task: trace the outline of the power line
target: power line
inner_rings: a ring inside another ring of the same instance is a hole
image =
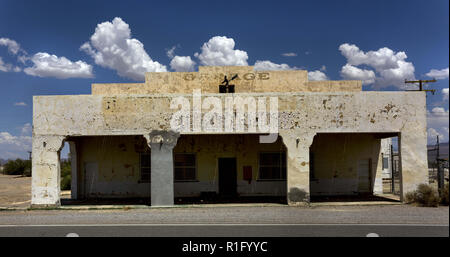
[[[405,90],[408,91],[421,91],[430,92],[434,95],[436,90],[434,89],[423,89],[423,85],[427,83],[431,83],[436,82],[436,79],[431,79],[433,80],[415,80],[411,81],[405,80],[405,84],[415,84],[417,86],[419,86],[419,89],[413,90]],[[418,85],[417,84],[418,82]]]

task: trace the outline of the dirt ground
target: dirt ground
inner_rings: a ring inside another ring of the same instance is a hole
[[[16,175],[6,175],[0,174],[0,208],[11,208],[24,207],[26,208],[30,206],[31,200],[31,177],[24,177]],[[61,198],[70,198],[70,191],[61,191]]]
[[[31,177],[24,177],[16,175],[6,175],[0,174],[0,207],[29,207],[31,200]]]

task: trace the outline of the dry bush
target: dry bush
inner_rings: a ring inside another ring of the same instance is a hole
[[[448,207],[449,203],[449,183],[446,183],[442,191],[441,192],[440,197],[440,201],[442,205],[447,205]]]
[[[409,192],[405,195],[405,199],[407,203],[411,203],[416,204],[420,206],[427,207],[438,207],[439,205],[440,199],[437,191],[429,185],[425,184],[420,184],[415,191],[411,192]]]

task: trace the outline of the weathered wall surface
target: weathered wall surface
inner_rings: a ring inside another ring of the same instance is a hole
[[[287,130],[300,129],[302,133],[311,132],[317,133],[324,132],[388,132],[417,131],[421,137],[425,131],[426,123],[425,95],[419,92],[359,92],[355,93],[264,93],[233,94],[234,97],[278,97],[279,124],[280,130]],[[37,96],[33,97],[34,109],[33,122],[34,128],[33,132],[37,135],[140,135],[148,133],[153,130],[171,130],[170,123],[172,115],[179,109],[170,109],[170,103],[173,98],[180,95],[169,95],[163,94],[150,96],[97,96],[87,95],[65,96]],[[225,102],[225,97],[231,96],[226,94],[202,94],[203,99],[210,97],[216,97]],[[192,105],[192,95],[181,95],[186,97]]]
[[[376,179],[381,170],[379,157],[380,155],[380,139],[376,138],[374,134],[364,133],[359,134],[355,133],[335,133],[331,134],[317,134],[314,139],[311,149],[313,160],[310,160],[311,174],[311,195],[351,195],[361,193],[370,193],[374,191]]]
[[[316,133],[400,133],[399,147],[401,151],[403,194],[414,190],[419,183],[427,183],[426,116],[426,104],[424,92],[306,92],[298,93],[259,93],[223,94],[202,94],[203,100],[207,97],[218,97],[224,103],[226,97],[277,97],[279,105],[279,133],[287,149],[288,167],[287,192],[290,204],[309,200],[309,148]],[[171,130],[170,121],[173,113],[177,111],[169,108],[172,97],[185,96],[192,104],[192,95],[172,94],[157,94],[153,95],[123,95],[113,96],[91,95],[67,96],[36,96],[32,99],[34,103],[33,128],[33,165],[53,167],[53,151],[51,154],[52,158],[45,158],[40,152],[48,153],[36,140],[73,136],[116,135],[148,135],[151,131]],[[48,191],[59,191],[55,189],[45,189],[46,181],[53,180],[48,178],[48,171],[54,168],[49,168],[33,177],[34,185],[42,186],[40,193],[32,194],[38,197],[44,197]],[[204,134],[209,132],[201,131],[199,132],[186,132],[181,134]],[[40,198],[33,203],[44,201]],[[52,195],[49,199],[56,198]]]
[[[188,182],[174,182],[174,197],[199,196],[201,192],[218,192],[218,166],[217,159],[223,157],[234,157],[237,161],[237,192],[243,196],[255,196],[259,195],[272,196],[279,196],[286,195],[286,180],[274,181],[260,181],[258,175],[258,153],[263,152],[271,152],[286,151],[280,140],[272,144],[260,144],[257,135],[218,135],[196,136],[189,135],[180,137],[173,153],[196,153],[197,167],[196,181]],[[85,171],[78,173],[78,186],[80,193],[80,197],[98,197],[102,198],[115,197],[150,197],[150,183],[140,181],[140,175],[139,152],[149,152],[145,140],[142,136],[100,136],[98,137],[80,137],[76,139],[78,154],[79,171]],[[243,166],[252,166],[252,179],[250,183],[243,178]]]
[[[122,85],[93,84],[93,95],[63,96],[39,96],[33,98],[33,166],[43,167],[33,179],[34,203],[40,204],[57,202],[55,184],[57,180],[52,172],[60,170],[55,163],[54,148],[48,149],[40,145],[40,141],[59,140],[68,136],[123,135],[147,135],[153,131],[166,131],[171,129],[170,121],[175,110],[169,108],[171,100],[177,96],[185,96],[192,104],[192,92],[194,88],[202,90],[203,97],[217,97],[224,103],[226,97],[278,97],[278,105],[279,133],[287,149],[288,169],[287,193],[290,203],[305,201],[309,200],[309,148],[316,133],[400,133],[399,146],[401,153],[403,193],[414,190],[417,184],[427,182],[426,123],[426,105],[424,92],[361,92],[361,81],[308,82],[306,71],[255,72],[252,67],[200,67],[198,73],[146,73],[146,83]],[[225,74],[228,78],[237,73],[239,78],[230,83],[236,85],[236,94],[215,94]],[[183,133],[186,134],[204,134],[204,131]],[[95,164],[91,163],[89,167],[96,168]]]
[[[308,82],[307,70],[273,71],[254,71],[253,66],[200,66],[198,72],[156,72],[146,73],[146,81],[143,83],[130,83],[122,84],[118,83],[96,84],[92,84],[92,95],[131,95],[163,93],[182,93],[187,94],[192,93],[192,89],[200,89],[206,93],[219,93],[219,86],[224,80],[225,74],[229,80],[236,75],[238,76],[229,83],[235,86],[235,93],[252,92],[320,92],[361,91],[362,87],[361,81],[318,81]]]
[[[58,206],[60,203],[60,162],[59,153],[63,146],[65,136],[49,136],[33,135],[32,148],[32,186],[31,191],[32,197],[31,206]]]

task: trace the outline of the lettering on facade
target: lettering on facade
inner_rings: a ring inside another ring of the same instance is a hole
[[[239,74],[234,73],[226,75],[221,73],[219,74],[210,75],[208,74],[188,73],[183,76],[183,79],[187,81],[192,81],[196,79],[214,79],[219,80],[225,77],[225,76],[232,77],[237,77],[234,79],[238,80],[242,79],[247,81],[254,80],[269,80],[270,78],[270,74],[266,72],[259,72],[255,73],[251,73]]]

